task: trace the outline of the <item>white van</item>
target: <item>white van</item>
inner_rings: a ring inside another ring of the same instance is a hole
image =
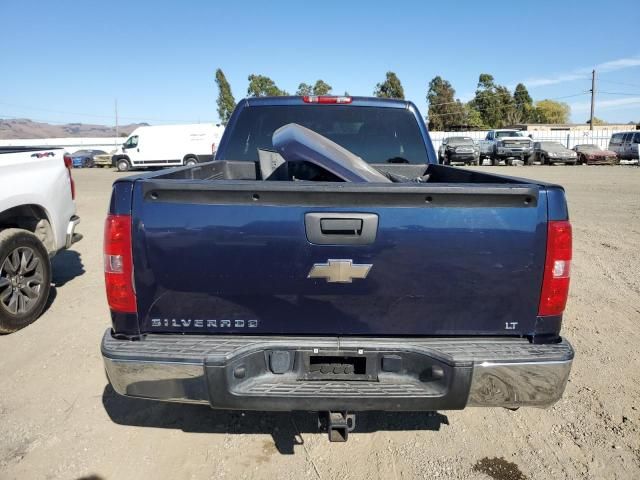
[[[611,151],[615,152],[620,160],[638,160],[640,156],[640,131],[629,131],[627,132],[621,132],[613,134],[610,140],[608,148]]]
[[[112,164],[120,171],[126,171],[131,168],[191,165],[212,160],[224,130],[224,126],[213,124],[201,124],[147,126],[136,128],[112,157]]]

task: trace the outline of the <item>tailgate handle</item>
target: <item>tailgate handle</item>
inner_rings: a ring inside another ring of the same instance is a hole
[[[321,232],[326,235],[361,235],[363,226],[363,220],[354,218],[324,218],[320,220],[321,226]]]
[[[305,228],[308,241],[313,244],[342,245],[364,245],[373,243],[376,239],[378,224],[378,214],[365,213],[344,213],[328,212],[326,213],[316,212],[305,214]]]

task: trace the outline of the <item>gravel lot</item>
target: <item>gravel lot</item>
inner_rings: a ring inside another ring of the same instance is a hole
[[[100,337],[110,323],[101,274],[102,229],[112,182],[119,174],[97,169],[75,171],[83,241],[54,259],[54,283],[51,306],[37,322],[16,334],[0,336],[0,479],[60,478],[125,479],[156,478],[322,478],[468,478],[472,479],[607,478],[640,478],[640,167],[536,167],[480,167],[484,170],[557,182],[566,186],[574,231],[574,256],[571,296],[565,316],[564,332],[577,350],[574,368],[564,398],[550,410],[472,409],[442,412],[435,416],[358,414],[358,428],[346,444],[329,444],[325,434],[317,433],[314,415],[301,413],[293,415],[214,411],[204,406],[176,405],[129,399],[115,395],[107,385],[99,349]]]

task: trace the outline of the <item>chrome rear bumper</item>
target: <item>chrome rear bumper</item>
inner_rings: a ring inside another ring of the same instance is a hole
[[[76,215],[73,215],[69,221],[67,227],[66,231],[65,248],[67,249],[71,247],[75,243],[82,239],[82,235],[74,232],[76,227],[80,222],[80,218]]]
[[[457,409],[473,406],[513,408],[523,406],[548,407],[561,398],[570,373],[574,352],[567,340],[555,344],[535,345],[524,339],[480,338],[453,339],[288,337],[149,335],[142,341],[115,340],[108,330],[102,340],[102,352],[108,377],[115,391],[127,396],[185,403],[208,403],[215,408],[255,410],[274,410],[427,411]],[[372,375],[365,380],[307,379],[304,360],[315,355],[365,356]],[[269,360],[275,352],[288,352],[285,372],[275,374]],[[401,364],[396,371],[389,371],[385,363]]]

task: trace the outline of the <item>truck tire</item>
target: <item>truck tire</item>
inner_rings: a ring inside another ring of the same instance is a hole
[[[48,299],[51,281],[51,267],[48,253],[41,241],[32,233],[26,230],[12,228],[0,231],[0,333],[10,333],[25,327],[35,321],[41,314]]]
[[[198,163],[198,159],[196,157],[192,156],[186,156],[184,160],[184,165],[187,166],[192,166],[197,164]]]
[[[121,158],[116,161],[116,166],[117,170],[121,172],[125,172],[129,170],[131,166],[129,162],[126,158]]]

